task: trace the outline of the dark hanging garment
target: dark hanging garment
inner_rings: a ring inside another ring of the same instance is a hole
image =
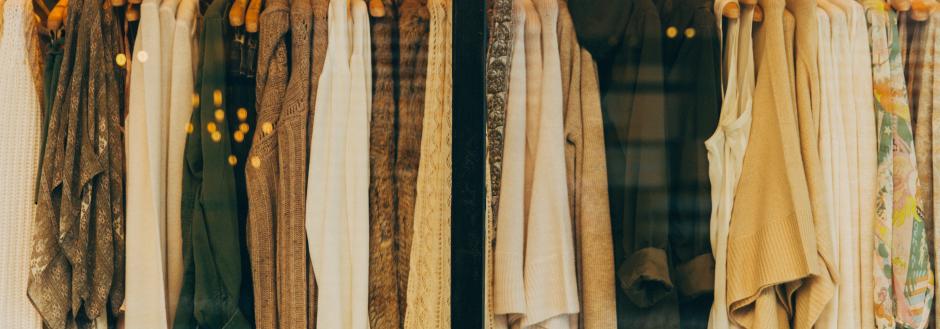
[[[396,119],[399,107],[396,100],[399,90],[397,63],[399,29],[397,4],[391,0],[384,0],[385,17],[372,17],[370,24],[373,74],[372,107],[370,126],[370,191],[369,314],[371,328],[402,328],[404,316],[399,305],[405,304],[405,289],[400,286],[398,266],[396,256],[400,252],[396,243],[398,228],[397,208],[398,202],[395,175],[396,151]]]
[[[34,201],[38,203],[38,195],[40,191],[40,184],[45,150],[42,146],[46,144],[48,133],[49,122],[57,86],[59,78],[59,73],[62,61],[64,39],[60,37],[56,37],[54,33],[49,33],[50,40],[47,45],[47,51],[44,63],[45,63],[43,74],[43,108],[42,123],[40,127],[41,131],[40,152],[37,177],[35,184],[35,192]]]
[[[99,321],[112,321],[123,301],[124,256],[123,143],[122,131],[124,75],[113,59],[122,51],[121,29],[113,12],[94,1],[75,0],[69,3],[69,18],[64,28],[61,59],[54,97],[45,99],[52,106],[47,108],[46,137],[44,143],[31,257],[31,271],[27,293],[48,328],[91,328]],[[45,86],[51,88],[54,84],[48,80]],[[54,72],[49,72],[48,78],[54,78]]]
[[[714,276],[714,260],[710,248],[711,191],[705,142],[716,129],[721,103],[720,76],[720,49],[712,1],[694,0],[673,0],[671,9],[664,17],[666,36],[663,43],[665,72],[666,137],[669,141],[668,158],[670,183],[669,194],[669,232],[671,275],[678,293],[681,329],[706,328],[713,296]]]
[[[669,234],[670,186],[664,74],[663,65],[663,25],[660,20],[659,8],[650,0],[569,0],[569,6],[580,43],[597,59],[604,119],[610,205],[618,288],[617,297],[618,328],[679,328],[678,300],[669,253]]]
[[[248,152],[255,128],[255,95],[254,66],[256,61],[257,41],[255,34],[245,34],[242,29],[234,30],[227,21],[229,1],[215,0],[205,13],[204,24],[200,37],[200,59],[195,88],[199,94],[198,108],[194,109],[191,122],[193,128],[186,141],[181,220],[183,238],[184,278],[174,328],[252,328],[254,324],[251,277],[248,254],[245,241],[247,214],[247,194],[244,175]],[[243,123],[251,127],[241,141],[233,137]]]

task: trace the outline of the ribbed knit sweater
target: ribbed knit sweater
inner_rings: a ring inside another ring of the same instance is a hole
[[[0,211],[3,215],[0,225],[2,236],[0,240],[0,315],[5,325],[11,328],[38,329],[42,326],[39,315],[25,294],[29,277],[30,243],[35,206],[33,202],[34,181],[36,176],[39,155],[41,106],[30,66],[29,56],[38,53],[35,37],[37,32],[32,13],[32,2],[25,0],[8,0],[1,4],[3,28],[0,37],[0,47],[7,50],[0,53],[0,70],[3,77],[0,81],[0,97],[5,103],[1,112],[4,119],[0,125],[0,153],[4,154],[0,165],[0,172],[4,173],[0,179]]]

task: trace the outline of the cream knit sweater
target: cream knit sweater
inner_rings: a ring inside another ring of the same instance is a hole
[[[166,111],[164,91],[169,89],[167,78],[163,76],[162,59],[165,49],[161,47],[161,27],[159,13],[159,0],[145,0],[141,5],[140,25],[135,44],[130,77],[129,104],[126,122],[127,178],[127,255],[125,312],[125,323],[128,328],[168,328],[166,289],[166,275],[164,263],[166,252],[164,244],[166,228],[166,146],[168,111]]]
[[[369,328],[368,309],[368,243],[369,239],[368,194],[369,179],[368,136],[371,99],[371,56],[368,50],[370,42],[367,10],[363,1],[332,0],[330,4],[329,23],[329,41],[324,69],[318,84],[308,178],[306,227],[309,250],[318,285],[317,328],[357,329]]]
[[[38,329],[42,325],[39,316],[26,295],[29,270],[31,228],[35,212],[33,200],[39,153],[41,108],[29,58],[39,52],[35,40],[36,30],[31,0],[8,0],[0,3],[3,26],[0,39],[0,72],[0,99],[4,100],[0,112],[3,118],[0,122],[0,173],[0,229],[0,320],[6,328]]]
[[[407,306],[404,325],[405,329],[421,329],[450,328],[450,263],[451,221],[452,111],[451,38],[452,18],[451,14],[452,0],[429,0],[428,5],[430,17],[430,27],[424,113],[414,221],[414,232],[411,249],[407,297]]]

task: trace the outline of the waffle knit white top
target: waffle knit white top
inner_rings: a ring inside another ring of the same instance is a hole
[[[31,38],[35,33],[31,0],[8,0],[2,3],[3,28],[0,40],[0,73],[0,97],[3,101],[0,111],[0,153],[0,230],[0,320],[4,328],[40,329],[40,319],[26,295],[29,269],[31,230],[35,209],[33,200],[39,153],[41,108],[29,56],[36,45]]]

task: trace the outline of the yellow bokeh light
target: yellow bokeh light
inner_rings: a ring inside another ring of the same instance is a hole
[[[269,122],[264,122],[262,125],[262,131],[265,135],[270,134],[273,132],[273,125]]]
[[[666,36],[671,39],[671,38],[675,38],[678,33],[677,27],[671,26],[666,29]]]

